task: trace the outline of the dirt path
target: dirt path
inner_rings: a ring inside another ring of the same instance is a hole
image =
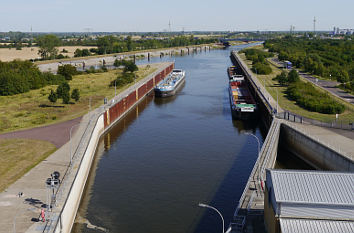
[[[41,140],[48,141],[54,144],[58,148],[59,148],[69,141],[70,137],[70,128],[80,123],[82,117],[80,117],[75,119],[51,125],[34,128],[25,130],[0,134],[0,139],[9,138],[24,138]],[[72,133],[74,133],[77,127],[74,127]]]

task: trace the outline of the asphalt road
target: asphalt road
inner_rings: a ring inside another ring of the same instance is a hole
[[[318,79],[306,73],[305,73],[298,71],[300,76],[306,79],[316,85],[329,92],[330,92],[335,95],[352,104],[354,104],[354,95],[352,95],[339,88],[336,87],[339,83],[335,81],[323,80]],[[279,60],[274,58],[272,60],[281,67],[284,65]]]

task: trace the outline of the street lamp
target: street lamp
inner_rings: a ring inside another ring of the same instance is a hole
[[[208,204],[199,203],[199,205],[198,203],[199,207],[208,208],[213,210],[217,212],[220,216],[222,220],[222,232],[224,233],[224,219],[221,213],[214,207],[207,205]]]
[[[256,138],[258,145],[258,156],[260,152],[260,142],[257,136],[251,133],[246,132],[245,134],[247,135],[254,136],[252,137]]]
[[[79,125],[80,123],[73,125],[70,130],[70,167],[72,163],[72,156],[73,158],[72,153],[72,139],[71,141],[72,137],[72,130],[74,127]]]

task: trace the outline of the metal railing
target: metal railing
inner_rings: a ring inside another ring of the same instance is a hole
[[[77,176],[77,172],[80,170],[84,156],[89,145],[89,142],[96,126],[99,118],[106,110],[108,108],[115,104],[117,100],[123,98],[132,91],[138,88],[144,83],[154,77],[169,66],[164,66],[163,68],[159,68],[151,74],[144,78],[113,98],[109,103],[98,108],[87,114],[84,118],[88,119],[84,126],[80,126],[79,130],[83,131],[80,138],[76,136],[80,136],[80,132],[76,133],[74,137],[70,140],[76,140],[75,146],[72,147],[76,149],[75,150],[72,157],[72,162],[67,168],[63,176],[62,181],[56,192],[55,199],[56,197],[56,204],[51,211],[47,217],[50,220],[46,222],[42,232],[45,233],[53,231],[57,228],[59,223],[61,224],[61,220],[62,214],[68,199],[68,194],[70,194]],[[57,208],[60,204],[60,213],[58,208]],[[75,173],[75,176],[72,174]],[[57,212],[54,211],[57,209]],[[82,123],[86,121],[82,121]]]
[[[276,114],[276,118],[298,123],[305,124],[313,125],[322,127],[339,129],[348,130],[354,130],[354,118],[352,121],[334,120],[336,121],[326,122],[317,120],[304,117],[300,115],[295,114],[289,111],[284,111],[284,112]]]

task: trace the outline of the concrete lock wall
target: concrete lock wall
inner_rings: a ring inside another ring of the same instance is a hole
[[[87,148],[84,155],[75,179],[70,193],[68,196],[66,204],[63,209],[60,219],[60,223],[57,225],[57,229],[55,229],[55,232],[70,232],[74,223],[77,212],[80,202],[82,194],[84,190],[85,184],[88,177],[99,139],[104,130],[104,126],[103,115],[101,115],[97,121],[91,137]]]
[[[331,149],[309,137],[292,128],[285,124],[282,124],[280,136],[289,150],[299,157],[313,166],[322,169],[337,171],[354,172],[354,163],[343,155]]]
[[[100,137],[125,115],[128,112],[140,102],[149,93],[153,90],[153,85],[151,83],[157,83],[161,81],[170,73],[171,73],[174,67],[174,63],[169,63],[164,67],[146,78],[139,85],[128,88],[123,95],[117,102],[110,106],[106,106],[99,114],[87,146],[75,177],[71,188],[68,194],[60,215],[58,216],[57,223],[49,232],[62,233],[70,233],[75,220],[81,199],[95,154]],[[137,96],[139,88],[142,91],[141,87],[144,87],[143,93],[139,96]],[[122,108],[118,109],[118,106],[125,106]],[[113,109],[116,114],[111,113]],[[131,98],[127,97],[131,96]]]

